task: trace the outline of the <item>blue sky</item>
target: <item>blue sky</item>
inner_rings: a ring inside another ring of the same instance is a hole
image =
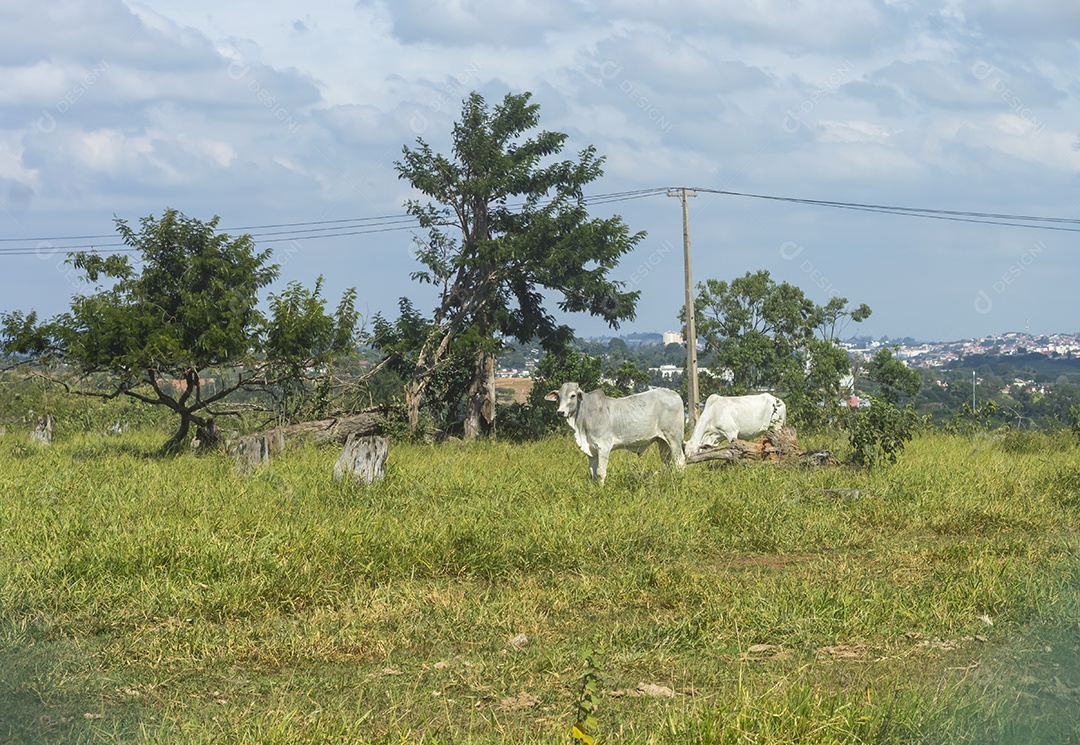
[[[1079,219],[1080,5],[1047,0],[782,2],[527,2],[523,0],[461,0],[438,4],[368,0],[318,3],[94,0],[45,3],[15,0],[0,8],[0,310],[63,311],[80,286],[63,261],[67,245],[116,243],[115,237],[59,240],[71,236],[114,236],[113,215],[131,221],[172,207],[201,220],[220,214],[222,228],[400,215],[411,193],[392,165],[418,135],[444,152],[462,99],[475,89],[494,103],[508,92],[532,91],[544,128],[568,133],[567,155],[592,144],[608,160],[591,194],[680,186],[825,200]],[[729,279],[760,268],[799,286],[821,304],[834,293],[874,308],[861,333],[946,340],[1028,328],[1034,333],[1080,331],[1076,294],[1080,260],[1076,233],[914,218],[702,193],[689,201],[694,279]],[[432,301],[407,275],[416,268],[410,231],[394,230],[331,238],[307,234],[267,243],[282,266],[281,283],[324,275],[331,300],[355,285],[363,313],[396,315],[397,298],[410,295],[424,308]],[[676,329],[683,282],[680,203],[661,195],[594,207],[596,217],[617,213],[648,236],[612,275],[641,292],[637,316],[622,332]],[[566,319],[582,336],[610,333],[600,320],[575,315]]]

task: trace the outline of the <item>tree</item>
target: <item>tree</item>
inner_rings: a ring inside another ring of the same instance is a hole
[[[259,292],[276,278],[280,267],[268,263],[271,251],[256,252],[251,235],[233,237],[217,231],[218,216],[205,223],[168,208],[160,219],[142,217],[138,231],[119,218],[115,224],[124,242],[141,257],[133,266],[126,255],[101,256],[95,252],[74,252],[67,259],[93,285],[104,285],[91,294],[74,296],[68,312],[40,324],[36,312],[0,313],[0,351],[20,356],[75,393],[109,399],[122,396],[172,410],[180,422],[163,449],[174,452],[184,444],[192,423],[209,434],[216,407],[237,391],[292,391],[317,368],[350,351],[358,316],[354,308],[355,291],[347,291],[333,316],[325,313],[320,280],[312,292],[293,282],[280,295],[271,296],[269,320],[258,308]]]
[[[887,348],[880,348],[871,358],[867,367],[867,376],[881,387],[880,397],[894,406],[899,403],[901,395],[914,396],[919,392],[922,384],[921,377],[917,369],[909,368],[899,359],[894,357],[892,349]]]
[[[786,282],[776,283],[767,271],[760,270],[728,282],[712,279],[699,283],[695,304],[697,316],[696,330],[705,343],[705,355],[712,355],[708,365],[716,372],[725,374],[715,380],[730,377],[733,392],[744,393],[764,389],[776,391],[784,398],[794,416],[807,424],[821,423],[839,398],[841,379],[851,370],[851,363],[846,352],[837,343],[848,323],[862,321],[872,313],[866,304],[850,309],[845,298],[833,297],[823,306],[816,305],[797,287]]]
[[[648,372],[641,370],[633,361],[625,360],[617,364],[610,365],[606,376],[610,381],[612,385],[625,395],[647,389],[650,383],[651,378]]]
[[[434,323],[415,308],[411,300],[402,297],[399,301],[399,316],[391,322],[380,313],[376,313],[372,320],[371,343],[388,356],[383,360],[388,369],[406,381],[405,389],[408,394],[411,377],[416,371],[425,342],[435,333]],[[462,343],[456,343],[448,346],[437,366],[433,367],[427,380],[429,392],[426,410],[435,411],[439,419],[449,419],[456,413],[457,405],[467,390],[471,377],[471,360],[466,350],[461,352]],[[417,421],[413,420],[410,429],[415,432]]]
[[[531,93],[509,94],[493,110],[477,92],[465,99],[460,120],[453,127],[451,156],[438,155],[421,139],[396,162],[397,173],[431,202],[409,201],[406,207],[427,233],[418,243],[417,257],[423,266],[412,278],[439,288],[439,299],[429,331],[418,349],[406,392],[410,426],[414,428],[434,373],[449,356],[465,354],[471,357],[472,374],[466,394],[464,438],[473,439],[493,426],[495,414],[494,359],[501,338],[538,339],[546,351],[560,349],[573,338],[570,327],[558,323],[544,305],[544,289],[562,295],[558,307],[565,312],[587,312],[604,318],[613,328],[633,317],[638,293],[607,277],[609,272],[645,235],[630,233],[621,218],[589,219],[582,188],[601,176],[603,160],[590,145],[573,160],[550,160],[560,154],[568,135],[544,130],[526,139],[525,135],[539,124],[539,105],[529,103]]]

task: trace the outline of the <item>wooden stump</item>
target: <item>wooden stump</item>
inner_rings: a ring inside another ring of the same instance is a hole
[[[254,468],[268,465],[270,456],[278,454],[284,450],[284,438],[280,428],[273,429],[240,438],[233,443],[230,450],[236,460],[239,467],[248,471]]]
[[[50,444],[54,431],[52,415],[46,415],[37,417],[37,423],[35,427],[29,434],[29,441],[36,442],[46,445]]]
[[[379,436],[363,436],[349,435],[341,454],[334,467],[333,478],[338,481],[348,476],[365,483],[370,484],[383,479],[388,452],[388,440]]]
[[[247,470],[268,465],[270,453],[269,442],[265,436],[248,436],[237,441],[233,448],[233,454],[236,460],[236,465],[242,469]]]

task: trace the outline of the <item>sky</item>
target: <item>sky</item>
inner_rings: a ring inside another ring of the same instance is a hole
[[[731,279],[762,268],[822,305],[835,295],[872,307],[873,315],[847,333],[944,341],[1015,331],[1045,334],[1078,332],[1080,185],[1080,4],[1045,0],[956,0],[706,1],[456,0],[432,4],[414,0],[299,3],[190,0],[2,0],[0,15],[0,312],[35,310],[46,318],[66,310],[74,293],[91,291],[64,261],[73,246],[94,246],[105,253],[118,243],[114,220],[137,221],[172,208],[236,234],[249,231],[282,268],[275,290],[323,276],[330,304],[355,286],[362,315],[396,317],[399,297],[411,297],[422,311],[434,307],[430,290],[412,281],[416,232],[400,219],[413,192],[393,165],[419,138],[446,154],[462,100],[475,90],[493,105],[508,93],[531,92],[543,129],[567,133],[564,158],[593,145],[606,163],[587,195],[686,187],[699,190],[688,201],[693,280]],[[585,314],[559,316],[582,336],[675,330],[684,300],[681,202],[659,191],[648,197],[590,206],[593,217],[620,214],[631,230],[648,234],[610,275],[640,293],[636,317],[616,330]],[[1037,223],[1067,230],[922,218],[715,192],[956,211],[1061,218],[1078,222]]]

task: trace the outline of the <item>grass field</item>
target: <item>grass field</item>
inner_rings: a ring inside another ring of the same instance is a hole
[[[590,652],[596,652],[596,742],[667,743],[1050,743],[1080,741],[1080,449],[1064,436],[1015,433],[998,438],[920,435],[892,468],[866,471],[761,465],[663,471],[657,454],[614,453],[604,488],[589,482],[586,459],[566,436],[533,444],[393,445],[385,481],[373,487],[331,481],[336,449],[300,448],[248,477],[222,456],[157,457],[162,434],[133,432],[115,437],[70,436],[41,449],[12,434],[0,438],[0,742],[291,743],[522,743],[570,741]]]

